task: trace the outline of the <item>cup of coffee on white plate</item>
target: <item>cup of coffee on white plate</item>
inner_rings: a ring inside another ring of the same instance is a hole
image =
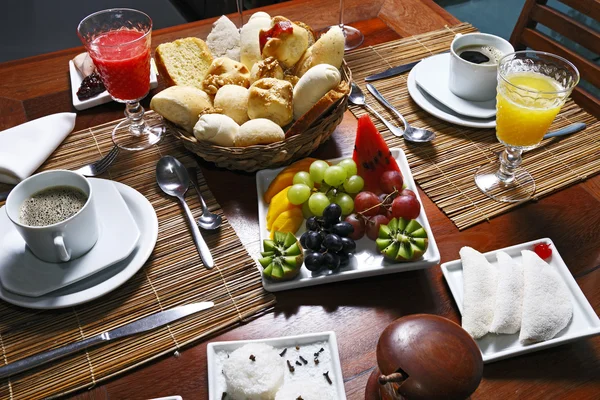
[[[92,186],[86,178],[75,172],[64,170],[51,170],[34,175],[22,181],[12,190],[7,199],[5,208],[8,217],[34,255],[43,261],[55,263],[66,262],[84,255],[94,246],[98,238],[98,224],[93,199]]]
[[[472,101],[485,101],[493,99],[496,95],[497,79],[497,69],[500,59],[505,55],[514,52],[514,48],[509,42],[502,38],[494,35],[482,33],[473,33],[469,34],[457,34],[451,44],[450,49],[450,65],[449,88],[452,93],[464,99]]]

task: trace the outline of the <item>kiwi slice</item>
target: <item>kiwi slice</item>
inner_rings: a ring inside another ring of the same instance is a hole
[[[386,259],[396,262],[405,262],[414,260],[419,258],[426,252],[428,245],[428,236],[426,230],[415,220],[408,220],[401,218],[398,219],[394,218],[386,225],[380,225],[379,235],[376,241],[377,249]]]
[[[263,275],[268,278],[275,281],[280,281],[291,280],[297,276],[303,263],[304,258],[302,246],[293,234],[275,231],[273,240],[268,239],[263,242],[264,251],[260,253],[262,257],[258,260],[263,268]]]

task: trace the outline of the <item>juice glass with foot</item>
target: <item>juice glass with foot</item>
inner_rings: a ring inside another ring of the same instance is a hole
[[[120,8],[100,11],[90,15],[81,21],[77,29],[79,37],[90,55],[103,82],[112,98],[116,101],[126,104],[125,114],[127,119],[117,125],[112,134],[113,142],[119,147],[129,150],[139,150],[147,148],[158,142],[166,130],[161,118],[157,117],[150,119],[144,117],[144,109],[138,102],[148,94],[150,87],[150,51],[152,22],[149,16],[140,11]]]
[[[561,57],[549,53],[533,51],[520,51],[506,55],[500,61],[498,67],[496,134],[498,140],[506,146],[499,158],[499,164],[488,164],[479,168],[475,175],[475,183],[481,191],[495,200],[505,202],[520,202],[529,199],[535,191],[535,181],[525,169],[520,167],[522,160],[522,152],[537,147],[564,103],[579,80],[579,72],[573,64]]]

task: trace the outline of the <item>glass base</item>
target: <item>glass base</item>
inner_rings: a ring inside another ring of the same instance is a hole
[[[499,164],[486,164],[478,169],[474,177],[475,183],[480,190],[489,197],[500,202],[522,202],[530,199],[535,191],[535,182],[531,175],[523,168],[517,168],[515,171],[515,176],[513,181],[509,183],[505,183],[498,178],[496,174],[499,168]]]
[[[361,31],[353,27],[346,25],[342,25],[344,26],[340,26],[343,30],[345,38],[345,50],[349,50],[354,49],[358,47],[362,44],[364,40],[364,36]]]
[[[115,145],[122,149],[133,151],[143,150],[148,148],[159,142],[166,130],[166,127],[162,118],[156,114],[151,116],[144,116],[145,128],[140,134],[136,135],[129,130],[131,121],[127,119],[118,124],[114,129],[112,134],[112,138]]]

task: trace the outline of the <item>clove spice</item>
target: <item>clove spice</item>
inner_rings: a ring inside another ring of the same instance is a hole
[[[332,381],[330,377],[329,376],[329,371],[327,371],[327,372],[323,374],[325,378],[330,385],[332,384]]]
[[[249,357],[249,359],[253,361],[253,363],[256,359],[256,358],[252,353]]]
[[[302,364],[301,362],[297,361],[294,363],[299,366],[303,365]]]
[[[287,365],[290,372],[292,373],[296,370],[295,369],[292,365],[289,360],[285,360],[287,361]]]
[[[280,353],[279,352],[280,357],[282,357],[286,354],[287,350],[287,348],[283,348],[285,349]]]
[[[299,356],[299,358],[302,362],[305,366],[308,362],[308,361],[301,356]]]

